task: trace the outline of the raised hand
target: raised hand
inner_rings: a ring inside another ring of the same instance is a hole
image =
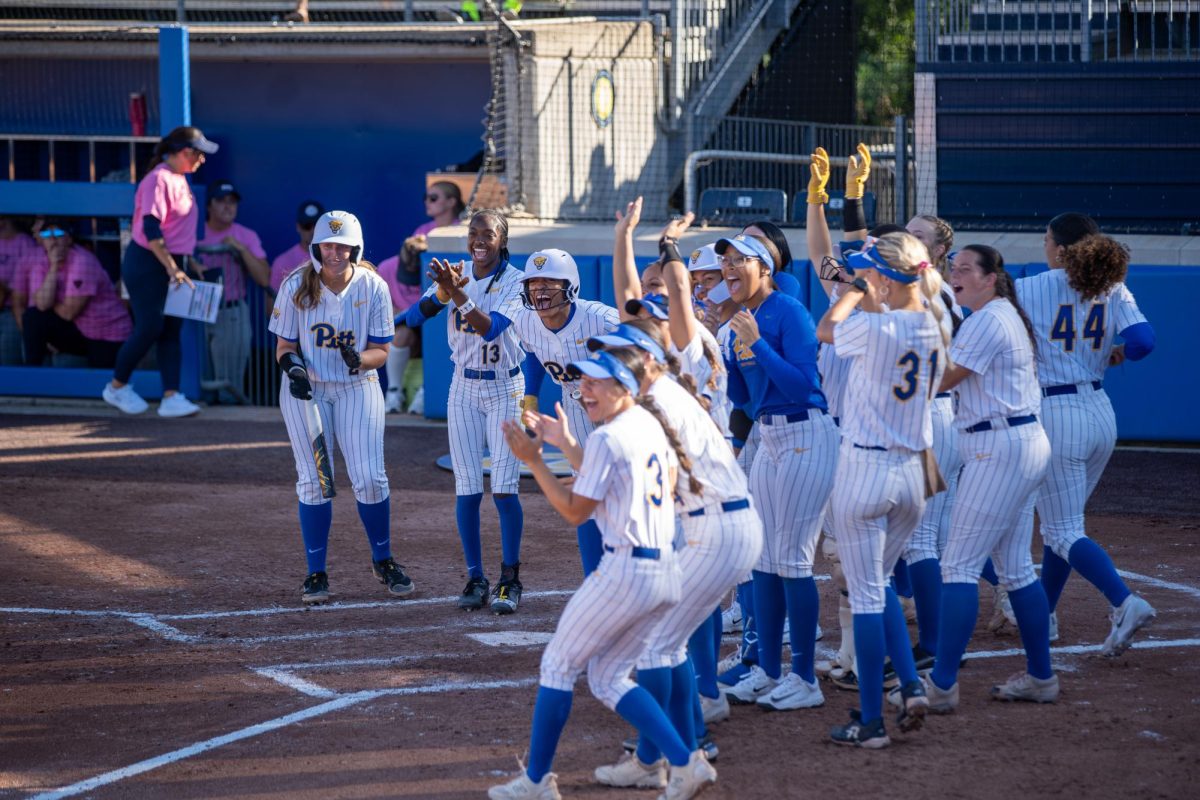
[[[859,143],[856,149],[857,157],[853,155],[849,157],[848,162],[845,199],[861,199],[865,191],[865,184],[870,174],[871,158],[869,150],[865,144]]]
[[[830,175],[830,167],[828,153],[821,147],[817,147],[811,155],[810,174],[807,202],[813,205],[822,205],[829,202],[829,198],[826,188]]]
[[[618,210],[616,213],[616,224],[615,229],[618,236],[632,233],[640,221],[640,217],[643,205],[643,198],[640,196],[633,201],[627,204],[624,211]]]

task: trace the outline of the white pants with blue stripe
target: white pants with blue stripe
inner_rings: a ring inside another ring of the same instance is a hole
[[[947,486],[946,490],[927,500],[924,512],[903,556],[910,565],[923,560],[940,558],[945,549],[950,529],[950,519],[963,462],[959,452],[958,440],[959,435],[954,426],[954,414],[952,397],[935,398],[930,405],[933,431],[933,450],[936,461]]]
[[[483,457],[485,444],[489,452],[491,461],[490,483],[493,494],[514,494],[518,492],[520,463],[512,454],[504,438],[501,423],[507,420],[518,420],[520,413],[519,402],[523,394],[523,379],[519,373],[515,376],[502,375],[495,379],[469,379],[456,370],[448,395],[447,414],[449,442],[457,495],[483,494]]]

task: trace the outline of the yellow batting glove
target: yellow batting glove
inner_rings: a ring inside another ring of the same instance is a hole
[[[821,147],[817,147],[811,157],[810,170],[810,177],[807,200],[808,204],[823,205],[829,201],[829,197],[825,190],[830,174],[829,158],[826,151]]]
[[[845,199],[862,199],[865,189],[865,184],[870,174],[871,158],[868,148],[865,144],[859,143],[856,149],[859,157],[850,156],[848,160],[847,177]]]
[[[539,409],[538,398],[536,395],[526,394],[522,399],[520,403],[522,414],[527,411],[537,412]]]

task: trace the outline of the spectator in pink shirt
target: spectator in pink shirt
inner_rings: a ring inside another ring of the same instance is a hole
[[[157,412],[163,417],[182,417],[197,413],[201,409],[179,391],[181,364],[181,318],[163,315],[167,292],[172,285],[193,285],[186,271],[194,270],[193,257],[199,213],[187,177],[203,164],[206,156],[217,152],[218,147],[194,127],[186,126],[173,129],[155,148],[151,167],[136,189],[132,226],[132,240],[126,250],[122,265],[122,279],[130,299],[134,320],[133,331],[118,353],[112,381],[103,389],[103,399],[128,414],[142,413],[149,407],[129,384],[134,369],[151,347],[157,345],[158,366],[162,377],[163,399]]]
[[[37,234],[43,250],[21,264],[13,288],[13,303],[24,308],[18,320],[23,334],[26,365],[42,366],[50,346],[58,352],[86,357],[90,368],[111,368],[115,364],[117,352],[132,330],[130,315],[120,300],[108,275],[92,253],[74,242],[71,228],[62,220],[47,220]]]
[[[312,257],[309,251],[316,222],[325,212],[325,208],[318,202],[310,200],[301,203],[298,209],[296,227],[300,242],[278,256],[271,262],[270,285],[272,295],[277,294],[280,286],[285,278],[295,269],[308,263]]]
[[[236,222],[241,197],[231,182],[222,180],[210,184],[207,191],[206,222],[203,235],[197,244],[197,255],[202,264],[201,273],[205,280],[224,283],[223,302],[215,323],[206,327],[213,377],[220,403],[239,404],[245,402],[244,377],[250,354],[251,324],[247,302],[247,275],[262,287],[269,284],[270,270],[258,233]]]
[[[0,365],[19,365],[24,363],[23,353],[22,334],[16,319],[22,309],[11,302],[12,291],[19,266],[28,259],[39,254],[40,250],[32,238],[18,226],[17,219],[0,215]]]
[[[417,227],[411,236],[405,240],[398,255],[385,260],[378,267],[379,274],[388,284],[395,314],[402,315],[413,302],[420,300],[421,288],[422,254],[428,249],[426,234],[437,228],[457,224],[465,207],[458,186],[451,182],[440,181],[431,185],[424,196],[425,212],[432,220]],[[397,321],[395,338],[389,352],[386,368],[388,390],[385,401],[385,413],[393,413],[405,408],[403,389],[404,375],[410,358],[420,357],[420,331],[409,328],[401,321]],[[423,403],[417,404],[415,395],[409,409],[415,413],[423,412]]]

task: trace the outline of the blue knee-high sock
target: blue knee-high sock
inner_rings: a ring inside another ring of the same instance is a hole
[[[786,607],[786,598],[783,586],[783,581],[780,576],[755,570],[753,574],[759,648],[759,663],[769,677],[778,680],[781,676],[782,631]]]
[[[720,654],[723,631],[722,607],[718,605],[713,614],[714,621],[710,622],[709,626],[709,630],[712,636],[712,642],[714,658],[714,674],[715,672],[715,663]]]
[[[1054,612],[1072,570],[1070,563],[1056,554],[1048,545],[1043,548],[1043,559],[1040,579],[1046,596],[1050,612]]]
[[[602,535],[597,523],[590,519],[577,528],[577,535],[584,577],[590,575],[598,566],[603,555]]]
[[[864,723],[882,718],[882,702],[885,638],[884,633],[883,614],[854,614],[853,619],[860,698],[861,716]]]
[[[480,516],[480,509],[483,497],[482,493],[467,495],[457,495],[456,500],[456,519],[467,570],[470,578],[484,578],[481,549]]]
[[[1049,609],[1045,594],[1038,582],[1034,582],[1018,590],[1008,592],[1027,658],[1027,671],[1036,678],[1047,679],[1053,675],[1050,658],[1049,629]]]
[[[985,562],[981,574],[981,578],[994,587],[998,585],[998,576],[990,556]]]
[[[942,580],[939,559],[925,559],[909,565],[909,573],[913,589],[917,615],[918,631],[918,642],[922,649],[931,654],[935,654],[937,650],[937,639],[940,613]]]
[[[378,503],[368,504],[357,502],[358,513],[366,533],[372,553],[373,560],[377,562],[391,558],[390,541],[390,497]]]
[[[1131,593],[1124,582],[1119,576],[1109,556],[1099,545],[1089,538],[1081,538],[1071,546],[1068,555],[1070,566],[1102,592],[1114,608],[1120,606]]]
[[[302,502],[298,504],[298,513],[302,536],[306,551],[308,573],[322,572],[326,571],[327,546],[332,520],[332,503],[308,504]]]
[[[758,647],[756,606],[752,579],[737,585],[737,596],[743,612],[743,630],[742,645],[743,661],[750,664],[758,664]]]
[[[699,691],[709,698],[717,698],[719,694],[716,678],[716,653],[713,649],[713,618],[711,614],[696,630],[689,639],[688,648],[691,660],[694,664],[695,674],[694,682],[699,686]],[[716,624],[719,631],[720,619],[718,615]]]
[[[703,736],[703,713],[700,707],[694,668],[690,661],[686,661],[672,670],[671,694],[669,704],[669,716],[689,753],[696,749],[698,737]]]
[[[910,578],[907,562],[903,559],[899,559],[893,572],[892,579],[892,583],[897,594],[904,597],[909,598],[913,598],[913,590]]]
[[[493,500],[498,511],[503,563],[513,565],[520,563],[520,552],[524,519],[522,506],[517,494],[493,496]]]
[[[978,588],[976,584],[958,583],[945,583],[942,590],[941,621],[938,640],[938,649],[931,678],[938,687],[944,690],[950,689],[957,680],[957,674],[962,657],[972,636],[978,615]]]
[[[897,596],[888,586],[885,590],[885,608],[883,620],[886,648],[894,670],[903,685],[918,680],[905,617]]]
[[[806,578],[781,578],[785,594],[790,632],[790,641],[792,653],[791,670],[810,683],[815,680],[814,667],[815,645],[815,636],[819,615],[819,597],[815,581],[811,576]]]
[[[649,669],[639,669],[636,673],[637,684],[642,687],[664,711],[668,711],[672,687],[672,670],[668,667]],[[645,764],[653,764],[658,760],[661,754],[659,748],[652,740],[645,736],[638,736],[637,757]]]
[[[528,778],[535,783],[540,782],[551,767],[559,739],[570,714],[573,694],[570,692],[539,686],[533,717],[529,751],[529,760],[526,770]]]
[[[697,742],[707,736],[707,729],[703,719],[703,709],[700,702],[700,698],[698,693],[693,693],[690,705],[695,741]],[[693,681],[692,686],[696,686]]]
[[[615,708],[618,714],[637,729],[641,737],[648,738],[655,743],[673,766],[685,766],[690,758],[690,752],[663,710],[646,690],[640,687],[634,687],[623,696]]]

